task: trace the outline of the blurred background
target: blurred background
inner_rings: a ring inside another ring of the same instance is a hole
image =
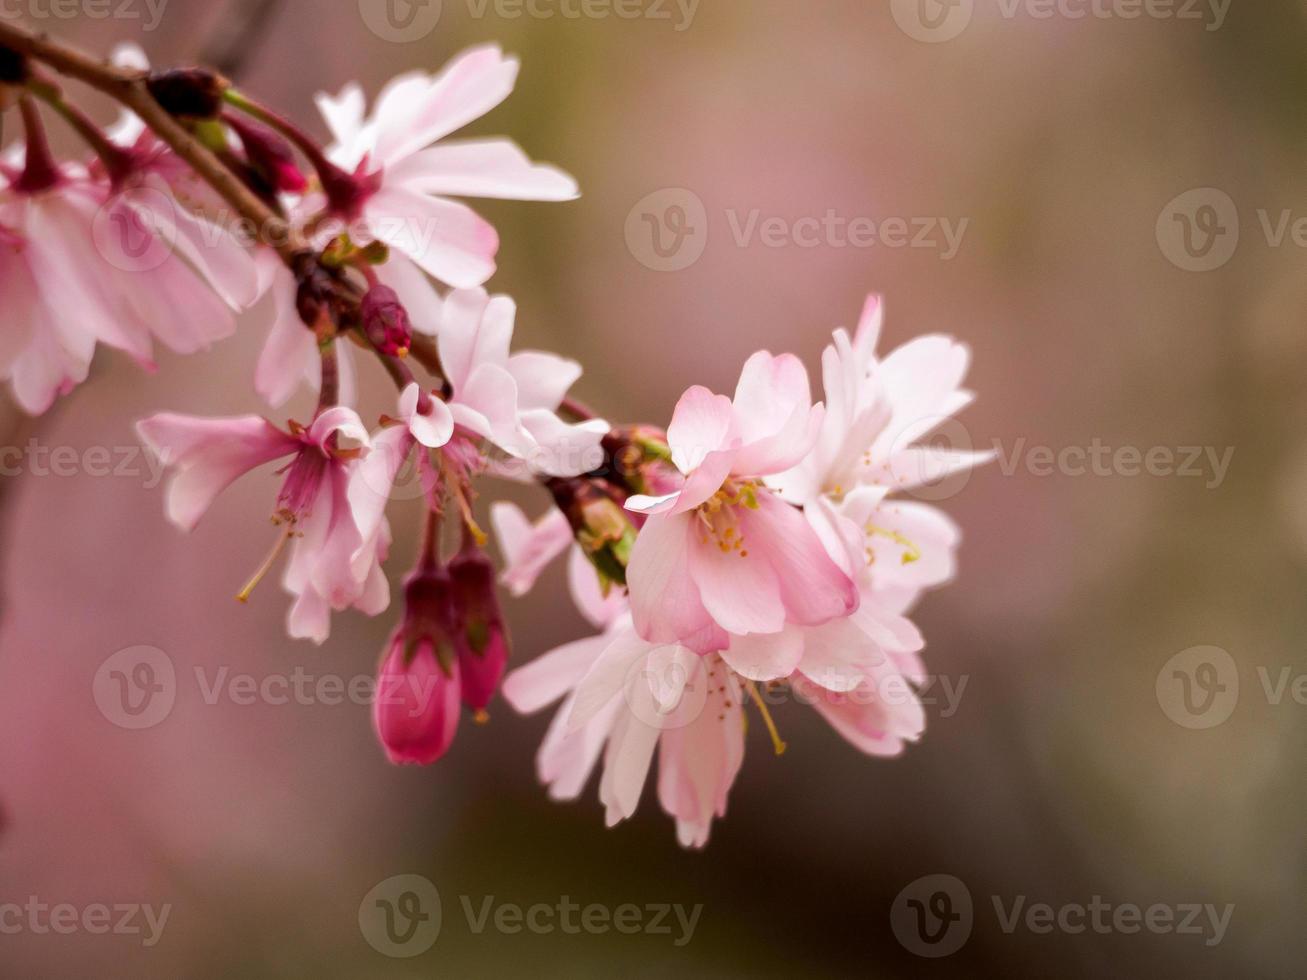
[[[325,134],[311,98],[357,78],[371,94],[402,69],[435,69],[468,44],[498,40],[524,63],[516,95],[466,133],[506,135],[577,176],[585,196],[569,204],[476,203],[504,238],[495,288],[519,300],[518,345],[558,350],[587,366],[577,393],[612,419],[665,423],[680,392],[694,382],[729,391],[746,356],[760,348],[797,351],[814,370],[833,326],[853,324],[869,290],[887,294],[886,349],[924,332],[949,332],[972,346],[977,400],[952,435],[1001,456],[940,502],[965,530],[958,581],[918,607],[935,685],[925,739],[896,761],[865,759],[805,708],[780,709],[789,754],[777,759],[755,724],[743,773],[705,853],[682,852],[648,788],[638,818],[607,831],[593,787],[573,806],[548,802],[532,763],[547,717],[518,718],[501,702],[484,728],[465,723],[451,756],[428,771],[390,768],[375,743],[366,706],[205,697],[221,677],[370,676],[392,621],[340,615],[323,649],[284,639],[285,599],[271,582],[243,609],[231,597],[265,552],[272,477],[247,478],[186,538],[163,521],[161,488],[141,462],[121,477],[31,466],[4,480],[4,619],[0,642],[0,903],[169,905],[162,936],[0,933],[0,972],[12,977],[915,976],[1301,976],[1304,915],[1307,691],[1307,506],[1306,239],[1292,229],[1307,213],[1307,8],[1298,0],[1153,4],[990,0],[606,2],[485,0],[239,3],[131,0],[109,18],[31,0],[4,9],[100,53],[131,39],[158,65],[214,58],[246,88]],[[37,424],[10,418],[9,446],[130,451],[134,420],[162,409],[213,415],[261,410],[250,384],[264,331],[256,314],[234,340],[145,376],[124,357],[101,353],[92,380]],[[692,936],[507,933],[468,922],[490,895],[498,904],[702,905]],[[396,874],[428,878],[444,901],[440,939],[419,957],[392,959],[370,946],[357,918],[366,895]],[[163,651],[176,673],[176,705],[153,728],[126,730],[97,708],[93,680],[115,652],[143,646]],[[508,602],[519,663],[588,632],[554,573],[526,600]],[[1095,903],[1168,908],[1179,927],[1190,904],[1234,909],[1222,931],[1203,913],[1186,928],[1041,928],[1023,910]],[[941,948],[913,940],[906,904],[939,875],[970,931]],[[418,508],[395,504],[395,582],[412,558]],[[365,416],[391,406],[385,378],[367,376]],[[509,489],[532,514],[545,510],[543,494]]]

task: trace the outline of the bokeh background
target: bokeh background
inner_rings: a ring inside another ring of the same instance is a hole
[[[635,5],[649,17],[511,17],[516,5],[445,0],[438,23],[407,43],[376,30],[379,3],[168,1],[154,31],[141,20],[38,17],[41,27],[100,51],[134,40],[160,65],[215,57],[247,88],[320,129],[311,97],[357,78],[372,92],[401,69],[437,67],[468,44],[497,40],[524,61],[516,96],[468,132],[512,135],[535,157],[570,169],[585,193],[573,204],[478,204],[503,233],[497,288],[519,299],[519,342],[576,356],[588,367],[578,393],[613,419],[665,422],[680,391],[696,382],[727,390],[754,349],[796,350],[814,369],[831,327],[853,322],[868,290],[888,294],[890,346],[923,332],[951,332],[973,348],[976,404],[962,419],[973,444],[1005,455],[942,502],[966,532],[957,582],[920,605],[929,663],[963,698],[932,706],[926,739],[894,762],[863,758],[802,707],[780,712],[790,752],[778,760],[755,724],[744,771],[706,853],[684,853],[649,792],[636,820],[607,831],[593,789],[577,805],[551,805],[533,776],[533,753],[547,722],[497,707],[487,727],[464,725],[452,756],[428,771],[389,768],[375,744],[365,706],[207,704],[194,673],[369,675],[392,623],[342,616],[321,650],[283,638],[284,599],[271,582],[243,609],[230,596],[265,552],[271,476],[238,484],[189,539],[169,527],[148,471],[122,477],[28,473],[4,479],[3,631],[0,635],[0,902],[171,904],[163,940],[148,950],[135,936],[0,934],[0,973],[11,977],[916,976],[1301,976],[1303,954],[1307,708],[1275,687],[1307,671],[1306,252],[1275,228],[1307,213],[1307,13],[1299,0],[1192,6],[1197,18],[1127,17],[1131,4],[1062,7],[1046,19],[999,0],[945,6],[836,0],[705,0],[693,9]],[[223,415],[260,410],[250,384],[263,329],[252,315],[236,339],[146,377],[122,356],[100,355],[93,380],[37,424],[10,418],[8,446],[134,447],[133,421],[159,409]],[[663,936],[474,933],[460,897],[509,903],[703,904],[691,942]],[[1003,930],[993,901],[1233,906],[1225,936]],[[962,248],[947,260],[940,248],[746,243],[731,220],[824,218],[966,219]],[[177,705],[161,725],[138,732],[111,725],[92,698],[95,672],[114,652],[142,644],[164,650],[178,671]],[[433,949],[409,961],[381,956],[360,935],[358,905],[381,880],[423,874],[443,895],[444,927]],[[956,876],[974,899],[974,930],[952,957],[923,960],[898,940],[891,911],[904,888],[932,873]],[[1233,448],[1228,474],[1043,474],[1032,448]],[[692,192],[708,218],[702,257],[680,271],[657,271],[626,225],[638,202],[667,188]],[[1227,650],[1240,695],[1223,724],[1193,728],[1165,695],[1171,657],[1198,645]],[[558,574],[509,608],[520,663],[585,632]],[[1188,217],[1215,238],[1179,254],[1171,201],[1205,187]],[[411,555],[418,513],[396,504],[396,582]],[[379,413],[391,403],[384,378],[367,378],[364,404]],[[538,513],[541,494],[505,491]]]

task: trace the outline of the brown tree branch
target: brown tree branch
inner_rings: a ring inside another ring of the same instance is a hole
[[[10,22],[0,20],[0,45],[46,65],[63,75],[76,79],[109,96],[138,115],[146,125],[220,195],[235,212],[252,226],[261,243],[275,250],[288,265],[309,248],[298,231],[268,206],[187,129],[160,106],[148,89],[146,73],[124,69],[99,61],[75,48],[31,32]]]

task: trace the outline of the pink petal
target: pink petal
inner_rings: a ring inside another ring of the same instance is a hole
[[[785,617],[790,623],[814,626],[851,613],[857,608],[859,600],[856,584],[831,558],[817,535],[799,510],[784,503],[768,493],[758,496],[758,511],[741,510],[741,530],[751,557],[740,564],[747,564],[760,556],[772,570],[778,583]]]
[[[769,635],[733,636],[730,647],[721,651],[720,656],[737,673],[749,680],[766,682],[789,677],[798,667],[804,656],[805,645],[804,634],[797,628],[790,628]]]
[[[764,350],[749,358],[742,371],[733,402],[738,434],[745,445],[773,436],[785,429],[797,411],[807,411],[812,405],[808,375],[801,361],[792,354],[774,356]]]
[[[885,313],[885,306],[883,298],[880,294],[871,294],[866,302],[852,343],[857,355],[857,361],[864,370],[872,364],[883,326]]]
[[[516,312],[515,304],[510,298],[503,296],[490,297],[483,288],[454,290],[446,297],[439,329],[439,350],[446,377],[457,393],[467,385],[474,370],[484,364],[507,368]]]
[[[577,362],[544,352],[525,351],[514,354],[507,359],[507,368],[517,382],[521,407],[525,409],[543,409],[554,411],[559,407],[567,393],[582,375],[582,368]]]
[[[729,447],[733,441],[735,420],[730,400],[701,386],[695,386],[686,391],[679,401],[667,431],[674,462],[681,471],[688,474],[702,463],[709,454]]]
[[[414,449],[414,441],[408,429],[401,426],[393,426],[378,433],[372,441],[372,449],[358,464],[354,471],[349,492],[349,501],[363,540],[371,539],[381,525],[399,474]]]
[[[576,180],[553,166],[533,163],[516,144],[506,138],[441,144],[416,153],[388,171],[388,179],[414,192],[447,196],[542,201],[567,201],[579,196]]]
[[[708,612],[690,575],[690,544],[698,523],[692,515],[652,516],[638,535],[627,571],[632,614],[636,628],[642,637],[654,643],[681,643],[702,652],[720,648],[712,644],[726,638]]]
[[[502,693],[511,706],[521,714],[533,713],[562,698],[579,683],[608,644],[608,638],[599,635],[566,644],[546,653],[531,663],[508,674],[502,685]]]
[[[429,274],[455,288],[474,288],[486,282],[495,273],[499,239],[496,230],[465,205],[444,199],[422,195],[398,188],[385,187],[368,200],[365,211],[368,227],[377,239],[408,256]]]
[[[619,714],[617,723],[609,741],[600,788],[600,798],[607,808],[607,819],[609,826],[636,813],[660,732],[658,728],[648,724],[631,712]]]
[[[513,90],[519,66],[516,58],[505,58],[497,44],[471,48],[451,61],[435,79],[420,89],[415,86],[383,92],[378,101],[376,114],[379,132],[376,149],[378,160],[391,165],[457,130],[499,105]]]
[[[314,335],[298,316],[295,300],[295,283],[292,275],[275,255],[269,252],[263,261],[276,263],[277,271],[270,287],[273,296],[274,312],[271,330],[256,367],[255,382],[256,391],[273,407],[279,407],[289,400],[301,382],[315,388],[320,384],[320,360]]]
[[[744,530],[746,555],[741,551],[722,551],[711,537],[705,542],[696,528],[691,533],[689,548],[689,572],[703,605],[716,623],[729,633],[743,635],[754,633],[778,633],[786,624],[786,606],[782,603],[781,588],[767,550],[750,530]]]
[[[238,478],[258,466],[297,451],[300,443],[261,417],[204,419],[164,413],[138,423],[137,432],[144,443],[165,465],[177,468],[168,490],[168,517],[182,529],[191,530],[218,495]]]
[[[579,611],[596,628],[605,628],[627,612],[628,604],[625,596],[619,587],[612,588],[607,596],[603,594],[598,572],[579,546],[570,548],[568,560],[568,579],[570,592]]]
[[[565,515],[554,507],[534,526],[517,505],[506,502],[497,502],[491,505],[491,519],[495,534],[495,538],[505,562],[502,580],[514,596],[522,596],[529,592],[544,569],[571,546],[574,541],[572,528]]]
[[[569,729],[575,731],[585,727],[612,700],[621,696],[634,669],[648,657],[652,646],[645,641],[628,625],[621,625],[606,635],[607,643],[577,686],[575,699],[568,723]]]

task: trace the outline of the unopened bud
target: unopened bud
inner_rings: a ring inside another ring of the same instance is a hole
[[[505,672],[509,656],[509,643],[496,588],[496,571],[488,557],[470,536],[460,552],[451,562],[449,568],[453,586],[457,629],[454,642],[458,651],[463,702],[471,709],[482,712],[493,699]]]
[[[612,461],[614,480],[634,494],[660,495],[675,490],[677,473],[671,463],[671,454],[664,431],[648,426],[629,426],[613,430],[605,437],[602,444],[606,454]]]
[[[26,56],[9,48],[0,47],[0,83],[12,85],[24,85],[30,77],[30,64]]]
[[[274,191],[295,194],[302,193],[308,186],[307,179],[299,167],[294,153],[288,141],[274,130],[231,113],[225,116],[225,121],[239,137],[250,165],[255,169]]]
[[[547,484],[558,506],[567,517],[579,545],[599,573],[606,592],[612,585],[625,586],[626,570],[638,533],[629,515],[613,495],[616,491],[602,481],[589,478],[552,479]]]
[[[459,699],[462,688],[459,663],[452,639],[454,624],[452,585],[448,571],[440,566],[417,570],[405,584],[405,618],[390,639],[381,666],[373,712],[374,726],[389,759],[396,764],[430,765],[446,754],[454,739],[460,715]]]
[[[175,116],[198,119],[210,119],[216,117],[222,109],[224,93],[229,86],[229,82],[217,73],[200,68],[185,68],[152,72],[147,80],[147,87],[155,99],[166,111]]]
[[[384,355],[404,357],[412,345],[412,331],[408,315],[394,290],[384,285],[376,285],[369,290],[362,302],[361,313],[363,329],[370,342]]]
[[[306,253],[297,263],[295,271],[297,282],[296,306],[301,320],[314,331],[322,331],[336,324],[338,308],[338,284],[329,272],[320,265],[315,256]]]

